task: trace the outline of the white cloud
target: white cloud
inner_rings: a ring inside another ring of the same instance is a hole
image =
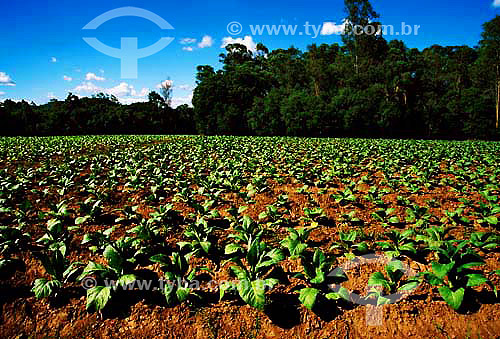
[[[82,84],[75,87],[74,90],[75,92],[79,93],[83,92],[90,93],[97,93],[103,90],[101,88],[90,82],[83,82]]]
[[[97,81],[104,81],[105,79],[104,77],[100,77],[98,76],[94,73],[89,72],[88,74],[87,72],[85,79],[88,81],[94,80]]]
[[[2,96],[6,94],[5,92],[0,91],[0,96]]]
[[[190,106],[192,106],[192,101],[193,95],[191,92],[189,95],[181,97],[173,97],[172,99],[171,106],[175,108],[181,105],[186,104]]]
[[[116,98],[118,99],[120,103],[128,105],[129,104],[140,102],[144,102],[148,101],[148,98],[140,98],[128,97],[126,98]]]
[[[181,44],[186,45],[192,44],[196,43],[197,39],[191,38],[183,38],[180,42]]]
[[[494,0],[493,5],[495,7],[500,7],[500,0]]]
[[[147,88],[142,88],[139,92],[135,92],[136,94],[134,95],[141,96],[147,96],[150,92],[151,91]]]
[[[200,43],[198,43],[198,48],[204,48],[211,47],[213,45],[214,41],[211,36],[205,35],[202,39]]]
[[[71,82],[73,79],[72,77],[65,75],[63,77],[64,82],[65,81]]]
[[[231,44],[241,44],[246,46],[249,51],[256,52],[256,44],[253,40],[252,36],[246,36],[242,39],[243,38],[237,38],[227,37],[223,38],[221,48],[225,48],[227,46]]]
[[[14,81],[11,79],[9,75],[8,75],[4,72],[0,72],[0,85],[5,86],[14,86],[16,85]]]
[[[135,91],[132,86],[126,83],[127,82],[123,82],[118,85],[114,87],[107,89],[106,93],[113,95],[117,97],[131,96],[133,90]]]
[[[76,93],[95,94],[99,93],[103,93],[115,96],[120,102],[125,103],[141,102],[147,100],[146,96],[149,94],[149,89],[143,87],[139,92],[131,85],[125,82],[123,82],[116,86],[110,88],[106,88],[100,87],[96,85],[89,81],[87,81],[75,87],[74,90]]]
[[[124,97],[128,96],[137,97],[142,97],[146,96],[149,92],[149,89],[145,88],[142,88],[138,93],[133,86],[126,83],[127,82],[123,82],[118,85],[114,87],[107,89],[105,89],[105,93],[107,93],[113,95],[117,97]]]
[[[166,85],[170,86],[168,87],[173,87],[173,82],[174,84],[173,80],[165,80],[163,81],[159,84],[156,85],[156,88],[159,89],[160,89]]]
[[[54,94],[53,92],[49,92],[47,96],[49,100],[50,99],[58,99],[58,97],[54,95]]]
[[[324,22],[321,31],[320,35],[330,35],[337,34],[335,35],[341,34],[345,31],[346,23],[347,25],[347,21],[348,20],[344,19],[342,24],[338,24],[338,25],[334,22]]]
[[[181,49],[185,51],[192,52],[193,51],[193,47],[187,46],[188,47],[184,47]]]
[[[55,57],[51,57],[50,62],[55,63],[57,62],[57,58]]]

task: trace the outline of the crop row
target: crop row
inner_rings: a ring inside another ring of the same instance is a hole
[[[349,271],[334,269],[359,256],[377,253],[390,259],[383,269],[370,275],[368,284],[372,287],[362,301],[380,304],[394,302],[393,295],[401,296],[418,290],[435,291],[454,309],[458,310],[481,289],[497,296],[498,269],[487,263],[487,259],[496,257],[499,247],[498,225],[500,213],[498,180],[500,147],[497,143],[477,142],[400,141],[388,140],[203,137],[132,137],[111,136],[107,137],[0,138],[0,224],[0,268],[5,279],[23,267],[25,254],[37,258],[46,272],[34,281],[32,292],[39,298],[55,299],[68,288],[91,276],[97,284],[86,291],[88,309],[102,311],[119,292],[106,282],[112,281],[125,290],[136,280],[150,279],[182,282],[162,288],[167,306],[184,302],[195,303],[205,297],[189,284],[207,274],[216,279],[229,273],[238,284],[220,285],[219,298],[238,298],[258,309],[264,309],[268,291],[296,280],[291,291],[310,310],[323,301],[359,303],[354,294],[342,286],[349,278]],[[411,277],[405,273],[411,260],[426,268]],[[317,232],[329,235],[320,245],[310,236]]]

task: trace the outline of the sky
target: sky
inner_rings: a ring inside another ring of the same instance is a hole
[[[163,1],[122,1],[106,0],[64,1],[47,0],[43,1],[1,1],[0,6],[0,30],[2,37],[0,52],[0,101],[7,99],[33,101],[40,105],[52,99],[64,100],[69,92],[84,97],[100,92],[114,95],[123,103],[127,103],[147,100],[148,91],[156,90],[163,81],[171,81],[173,88],[173,105],[190,104],[198,65],[209,65],[220,68],[219,55],[227,43],[240,42],[252,50],[260,41],[270,49],[294,47],[304,50],[313,43],[341,43],[340,33],[345,16],[343,0],[313,1],[282,0],[224,1],[167,0]],[[404,41],[408,47],[423,49],[434,44],[477,46],[482,30],[482,24],[500,14],[500,0],[426,0],[406,2],[393,0],[372,0],[372,5],[379,14],[381,23],[394,26],[394,35],[385,36],[387,40],[398,39]],[[92,37],[111,47],[120,48],[121,38],[137,37],[139,49],[150,46],[163,37],[174,38],[169,45],[152,55],[137,60],[137,78],[124,78],[121,69],[122,60],[102,53],[85,42],[83,37]],[[83,30],[84,26],[103,13],[122,7],[136,7],[156,14],[171,25],[174,29],[164,29],[146,18],[134,16],[117,17],[106,21],[93,30]],[[260,35],[255,25],[292,25],[281,27],[279,34],[269,34],[265,27]],[[415,25],[419,25],[418,34],[402,35],[403,22],[415,32]],[[296,27],[295,34],[285,34],[282,27]]]

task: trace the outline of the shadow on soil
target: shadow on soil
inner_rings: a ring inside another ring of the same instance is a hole
[[[282,328],[289,329],[297,325],[301,322],[300,311],[299,312],[300,303],[296,295],[278,294],[270,296],[270,302],[265,311],[266,314],[274,324]]]
[[[22,298],[27,298],[33,295],[30,290],[32,289],[28,286],[21,286],[17,287],[7,286],[2,284],[0,287],[0,316],[2,315],[3,305],[6,303]]]

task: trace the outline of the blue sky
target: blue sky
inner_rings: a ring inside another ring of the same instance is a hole
[[[326,23],[335,29],[344,19],[343,0],[289,1],[237,1],[198,1],[192,0],[176,1],[99,1],[93,0],[64,2],[50,0],[46,1],[2,1],[0,5],[2,38],[0,54],[0,99],[29,99],[41,104],[52,98],[64,99],[69,91],[84,96],[100,91],[116,95],[123,103],[147,99],[147,93],[168,77],[174,82],[174,104],[188,103],[195,83],[196,66],[209,64],[219,68],[218,55],[223,51],[222,44],[240,39],[251,48],[259,41],[271,49],[286,48],[292,45],[304,49],[311,44],[340,42],[340,36],[335,34],[314,36],[304,34],[304,24],[308,22],[322,30]],[[396,32],[400,30],[401,22],[420,26],[418,35],[385,37],[389,40],[401,39],[410,47],[422,49],[434,44],[449,45],[477,45],[482,29],[481,25],[500,13],[500,0],[426,0],[406,2],[391,0],[372,0],[373,7],[380,13],[382,23],[394,25]],[[120,37],[137,37],[141,48],[152,44],[162,37],[174,37],[174,41],[160,52],[138,61],[138,79],[121,79],[120,60],[100,53],[87,44],[82,37],[93,36],[109,46],[120,47]],[[134,17],[115,18],[103,24],[95,31],[85,31],[81,29],[94,18],[107,11],[126,6],[140,7],[157,14],[173,26],[175,30],[162,30],[155,24],[142,18]],[[250,25],[298,25],[297,29],[302,35],[252,35]],[[235,21],[241,23],[242,31],[236,35],[228,34],[227,25]]]

